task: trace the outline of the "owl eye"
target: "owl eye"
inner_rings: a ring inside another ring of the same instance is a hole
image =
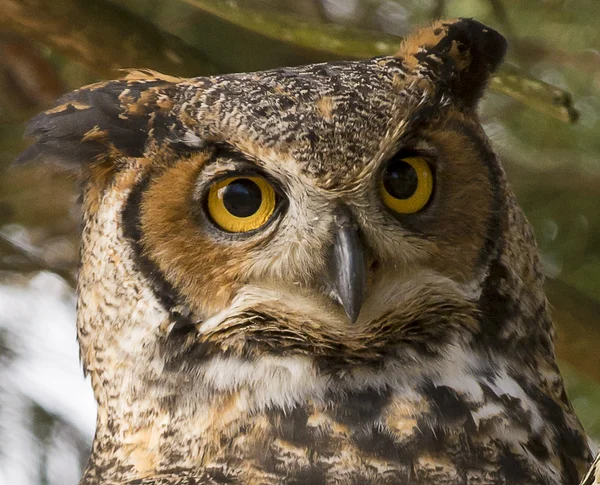
[[[208,193],[207,206],[209,214],[214,223],[226,232],[239,233],[251,231],[261,227],[267,222],[275,210],[276,202],[276,196],[273,187],[262,177],[253,176],[243,177],[239,176],[225,179],[214,183],[210,188]]]
[[[417,212],[425,206],[431,197],[433,190],[433,176],[430,166],[424,158],[419,157],[393,158],[385,168],[381,183],[381,195],[386,206],[398,213],[409,214]]]

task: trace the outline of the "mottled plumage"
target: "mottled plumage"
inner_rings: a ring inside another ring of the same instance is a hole
[[[132,72],[126,78],[85,87],[62,98],[54,108],[33,119],[27,132],[36,142],[21,156],[23,160],[47,159],[80,171],[84,217],[79,285],[78,328],[83,363],[91,378],[99,407],[96,438],[82,484],[180,484],[577,484],[592,460],[585,436],[566,395],[554,355],[553,330],[533,233],[505,180],[504,172],[477,120],[476,103],[507,48],[503,37],[473,20],[459,19],[421,29],[403,43],[397,56],[183,80],[149,72]],[[208,214],[206,194],[214,182],[238,174],[254,174],[275,187],[277,207],[261,228],[240,234],[220,230]],[[428,204],[413,213],[394,213],[381,202],[381,179],[391,160],[426,159],[435,182]]]

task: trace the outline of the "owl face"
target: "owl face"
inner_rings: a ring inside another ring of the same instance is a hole
[[[189,87],[196,108],[187,115],[195,120],[194,133],[180,136],[198,145],[192,152],[151,163],[144,171],[125,211],[125,223],[140,252],[171,287],[174,299],[208,339],[230,349],[232,339],[242,347],[262,345],[265,321],[271,322],[273,333],[263,351],[293,343],[299,332],[309,348],[319,348],[319,340],[353,336],[357,344],[394,314],[399,328],[408,323],[414,312],[430,310],[433,303],[450,297],[461,315],[472,312],[475,288],[487,272],[489,244],[500,202],[496,189],[502,186],[501,173],[473,112],[458,108],[445,98],[416,85],[397,58],[365,61],[214,78]],[[306,325],[319,329],[313,337],[306,339]],[[413,298],[407,316],[405,296]],[[474,318],[465,318],[464,327],[472,327]],[[447,326],[441,324],[435,333],[444,333]],[[248,325],[252,320],[263,321],[263,325]]]
[[[173,282],[199,314],[210,315],[228,305],[244,286],[271,288],[281,293],[284,302],[298,293],[315,302],[320,312],[326,308],[347,320],[328,300],[330,291],[345,291],[336,287],[336,277],[349,271],[347,280],[365,288],[356,290],[367,305],[388,286],[404,276],[412,278],[423,271],[464,284],[477,277],[488,226],[494,210],[493,177],[485,160],[491,158],[482,133],[473,121],[457,113],[455,118],[432,125],[394,133],[394,126],[404,127],[411,111],[407,110],[373,130],[373,149],[346,150],[356,132],[343,115],[325,123],[314,143],[300,142],[298,147],[279,144],[266,148],[221,137],[209,151],[187,156],[163,169],[145,186],[139,204],[142,244],[163,271],[172,274]],[[311,154],[328,151],[340,167],[317,173]],[[315,100],[307,100],[309,108]]]

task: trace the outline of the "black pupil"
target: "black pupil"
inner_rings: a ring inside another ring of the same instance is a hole
[[[397,199],[408,199],[416,192],[418,185],[418,176],[414,168],[408,163],[402,160],[394,160],[389,163],[383,176],[383,183],[386,190],[390,195]]]
[[[241,218],[250,216],[256,213],[260,207],[262,202],[262,194],[260,189],[256,183],[249,179],[241,178],[233,181],[223,188],[222,198],[225,208],[233,215]]]

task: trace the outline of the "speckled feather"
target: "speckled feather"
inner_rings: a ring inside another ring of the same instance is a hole
[[[61,98],[56,107],[33,119],[27,132],[35,141],[20,160],[45,160],[79,171],[83,186],[84,221],[79,282],[78,331],[83,363],[91,378],[99,407],[96,438],[82,484],[180,485],[185,484],[577,484],[592,459],[584,434],[566,395],[554,354],[553,333],[534,236],[505,179],[503,170],[479,124],[475,109],[489,76],[501,61],[507,44],[498,33],[474,21],[461,19],[437,23],[410,36],[402,45],[397,56],[204,78],[180,79],[144,71],[131,72],[125,79],[88,86]],[[251,169],[271,178],[285,195],[286,204],[261,231],[238,238],[218,232],[203,213],[203,193],[213,179],[231,171]],[[368,289],[358,321],[352,326],[324,289],[319,277],[326,269],[335,210],[341,203],[351,209],[369,253]],[[425,153],[433,162],[437,186],[432,200],[421,213],[396,218],[383,208],[377,188],[381,165],[400,149]]]

